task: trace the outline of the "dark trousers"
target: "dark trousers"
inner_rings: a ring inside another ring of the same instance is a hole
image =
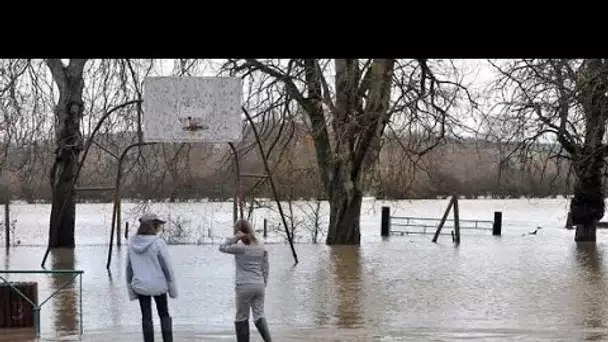
[[[152,296],[147,296],[138,294],[138,296],[142,317],[142,321],[152,321],[152,311],[151,302]],[[161,319],[165,317],[169,317],[167,298],[166,294],[161,295],[153,297],[156,304],[158,315]]]

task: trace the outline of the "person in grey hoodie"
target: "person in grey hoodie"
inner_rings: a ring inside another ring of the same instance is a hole
[[[157,235],[165,221],[161,219],[154,213],[146,213],[139,219],[140,225],[136,234],[130,241],[127,255],[126,270],[126,277],[129,296],[131,300],[139,300],[142,317],[142,326],[144,342],[154,342],[154,330],[151,303],[153,296],[158,314],[160,318],[162,337],[164,342],[173,342],[172,319],[168,312],[167,293],[170,298],[177,298],[177,291],[175,278],[166,243]]]
[[[271,342],[271,337],[264,314],[264,305],[265,289],[268,282],[269,270],[268,254],[262,243],[257,240],[251,225],[247,220],[241,219],[235,225],[235,235],[226,239],[219,247],[220,252],[234,254],[236,268],[235,281],[236,307],[235,328],[238,342],[248,342],[250,336],[249,323],[250,309],[253,314],[254,324],[265,342]]]

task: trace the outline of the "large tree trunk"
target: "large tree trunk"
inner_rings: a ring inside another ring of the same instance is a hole
[[[576,149],[572,147],[567,148],[573,157],[575,174],[577,178],[574,193],[574,197],[571,202],[571,210],[573,223],[576,227],[575,241],[579,242],[588,241],[596,241],[597,222],[604,216],[605,211],[604,194],[602,182],[605,152],[606,148],[603,144],[608,114],[608,98],[604,95],[608,89],[608,80],[605,74],[606,66],[602,60],[589,60],[579,80],[579,100],[583,107],[585,116],[584,142],[582,148]]]
[[[326,243],[329,245],[360,245],[360,215],[362,199],[362,193],[356,192],[350,197],[345,197],[335,196],[330,202],[330,219]]]
[[[78,59],[72,59],[66,68],[59,59],[48,59],[47,64],[59,89],[59,100],[55,108],[55,134],[56,142],[55,161],[50,176],[52,191],[52,205],[49,232],[49,248],[75,248],[75,201],[73,188],[80,154],[83,148],[82,136],[80,130],[80,122],[84,108],[82,96],[84,86],[83,71],[86,60]]]
[[[602,185],[602,175],[603,159],[599,156],[587,155],[585,156],[580,156],[575,171],[577,178],[577,182],[575,187],[574,196],[570,204],[573,224],[576,226],[575,241],[579,242],[590,241],[596,241],[596,236],[597,222],[604,216],[605,210],[604,196]]]
[[[330,200],[330,219],[326,244],[360,245],[360,213],[363,194],[361,181],[363,173],[367,170],[376,158],[380,148],[379,143],[389,119],[389,106],[394,60],[386,59],[376,59],[363,75],[357,59],[337,59],[335,63],[336,73],[336,98],[332,121],[335,137],[333,161],[324,165],[332,164],[331,183],[326,187]]]
[[[576,225],[575,240],[577,242],[595,242],[596,238],[597,222],[590,222],[587,224],[582,224]]]
[[[341,177],[335,177],[334,182],[331,187],[331,192],[329,200],[330,208],[330,218],[326,242],[329,245],[360,245],[360,214],[363,195],[356,184],[356,180],[348,179],[344,179]],[[337,170],[336,175],[342,174]]]
[[[380,148],[380,139],[389,120],[390,112],[389,108],[393,71],[395,59],[374,59],[364,73],[361,69],[357,59],[335,59],[335,104],[331,98],[331,92],[316,59],[305,59],[303,62],[305,73],[307,97],[303,95],[290,77],[255,60],[248,60],[249,64],[276,78],[284,81],[289,95],[301,105],[310,120],[320,177],[330,201],[330,223],[326,241],[327,245],[344,244],[360,244],[360,213],[362,197],[361,184],[362,175],[375,159]],[[326,122],[331,122],[331,135]],[[329,112],[327,116],[323,104],[327,106]]]

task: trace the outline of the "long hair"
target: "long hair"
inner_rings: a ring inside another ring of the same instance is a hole
[[[140,221],[140,223],[139,227],[137,231],[137,235],[155,235],[157,232],[157,225],[155,222],[151,221],[143,221],[145,222]]]
[[[249,241],[251,243],[257,244],[258,242],[257,237],[256,239],[255,233],[249,221],[245,219],[239,219],[235,224],[235,231],[240,231],[245,234],[246,234]]]

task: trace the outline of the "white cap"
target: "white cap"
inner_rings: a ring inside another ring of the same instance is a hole
[[[164,224],[166,221],[160,218],[157,214],[153,213],[145,213],[139,218],[139,222],[145,222],[156,221]]]

